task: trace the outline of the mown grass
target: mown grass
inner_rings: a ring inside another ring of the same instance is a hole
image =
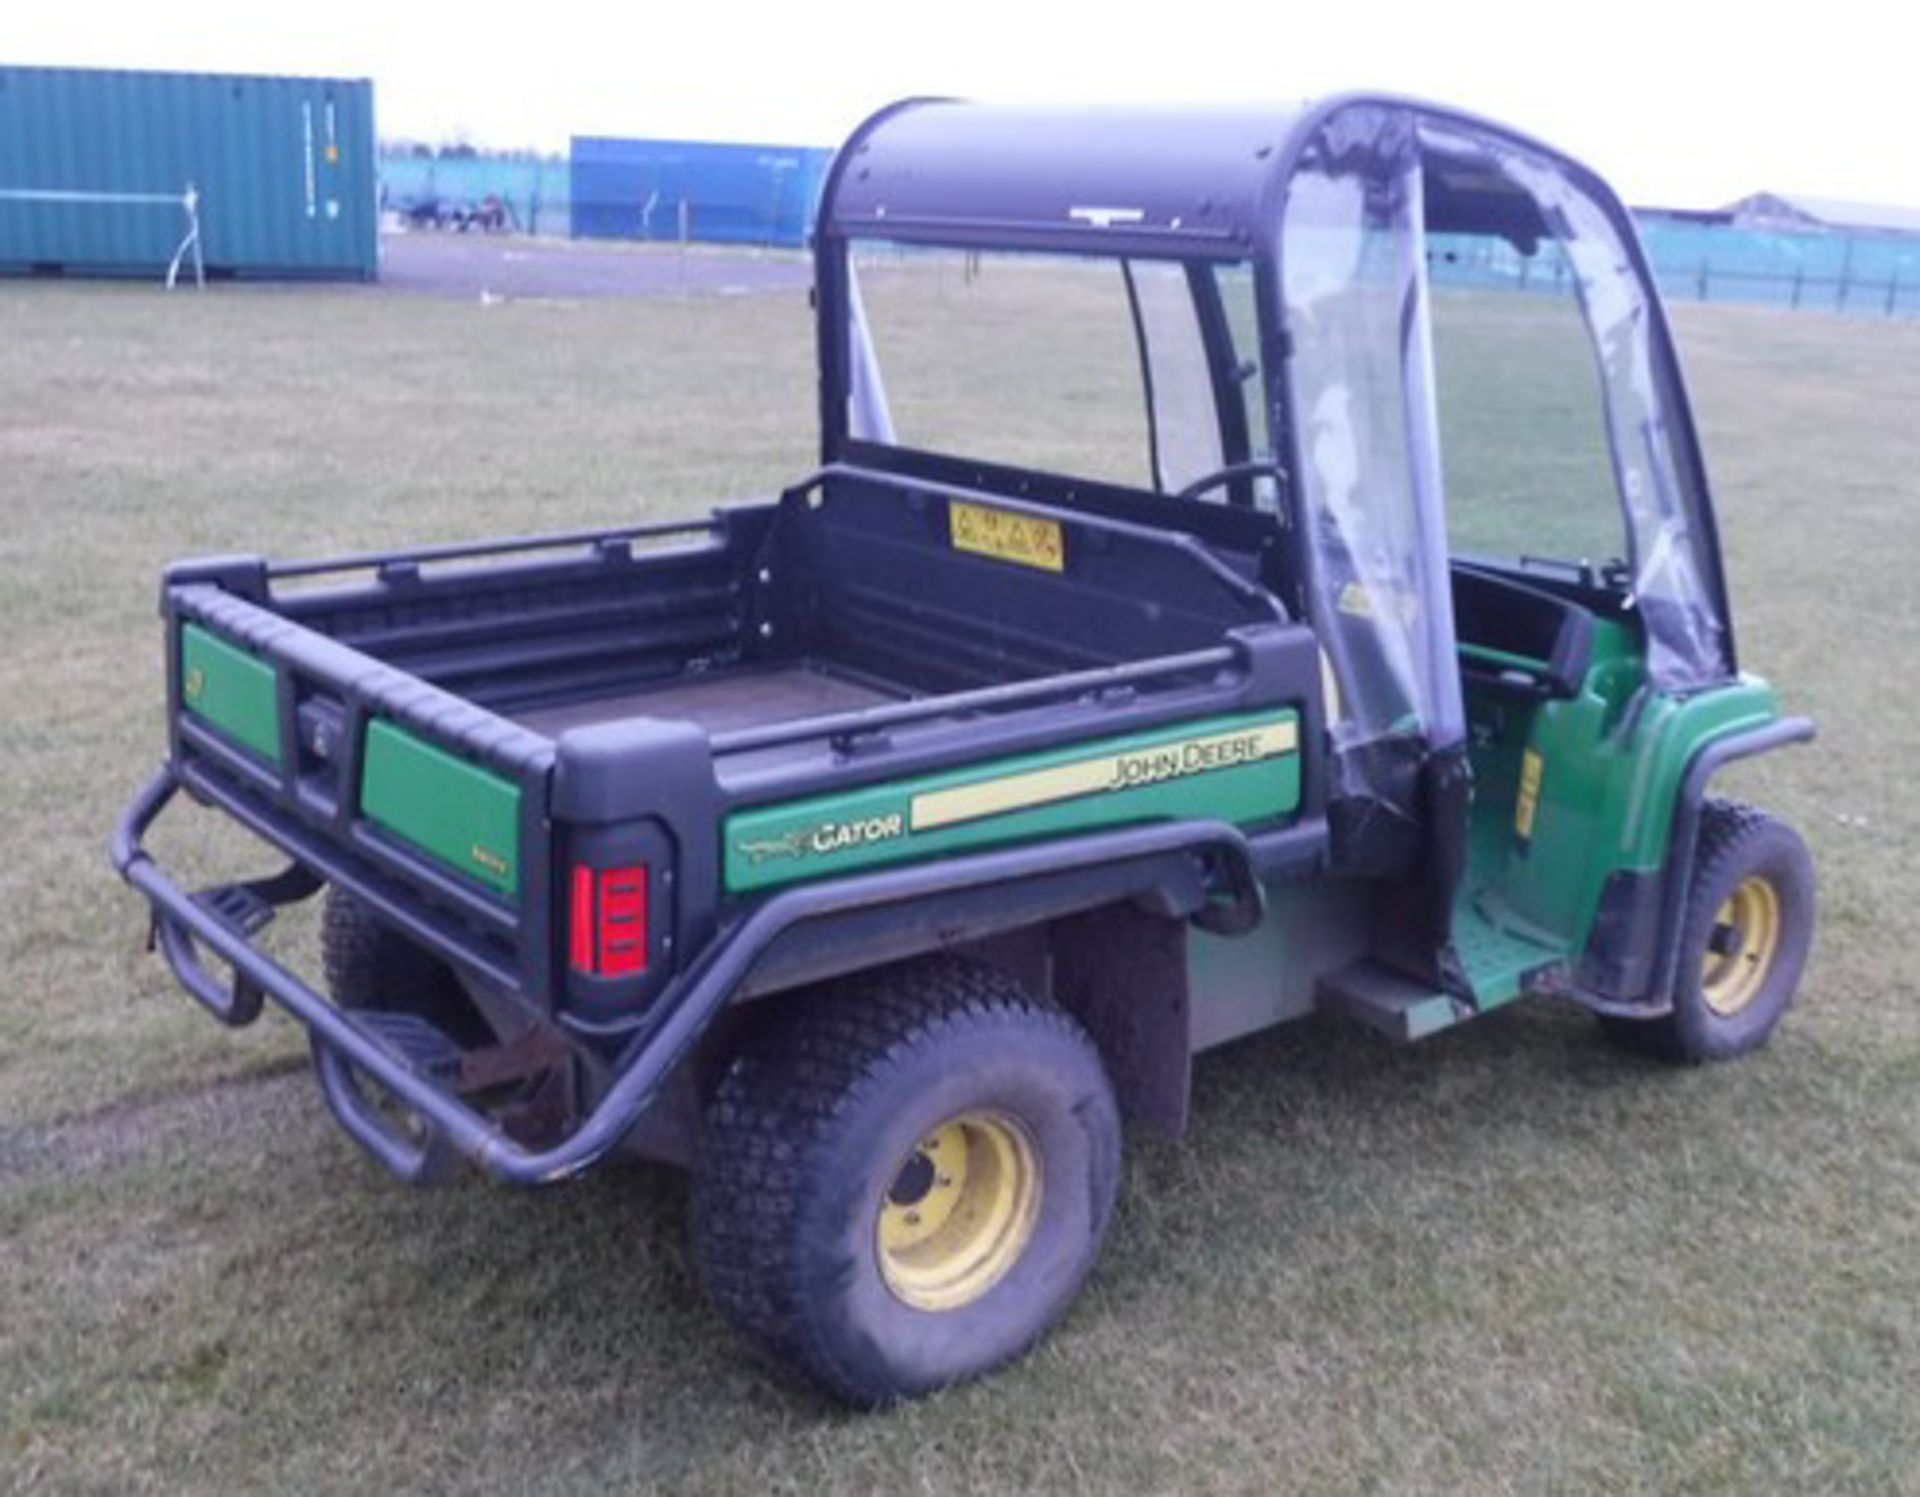
[[[1741,784],[1804,828],[1822,865],[1824,924],[1802,1003],[1768,1052],[1730,1068],[1668,1072],[1606,1049],[1579,1014],[1535,1007],[1501,1015],[1406,1052],[1317,1021],[1205,1058],[1188,1142],[1135,1141],[1112,1244],[1087,1299],[1029,1360],[993,1380],[881,1418],[848,1415],[764,1372],[701,1306],[683,1248],[684,1186],[670,1171],[625,1166],[535,1197],[468,1182],[424,1196],[389,1185],[325,1121],[284,1021],[227,1036],[172,993],[101,853],[111,818],[160,753],[156,573],[171,556],[248,547],[282,555],[673,513],[776,486],[810,461],[812,374],[800,297],[479,306],[317,290],[162,297],[143,288],[0,286],[0,749],[8,790],[0,926],[0,1486],[112,1490],[700,1488],[723,1490],[1913,1490],[1920,1486],[1920,1038],[1911,963],[1920,945],[1920,802],[1910,793],[1920,456],[1920,328],[1692,307],[1678,314],[1720,495],[1744,656],[1823,722],[1820,746],[1743,771]],[[202,815],[172,830],[167,853],[192,867],[237,866],[243,848]],[[276,939],[301,956],[311,931],[295,920]]]

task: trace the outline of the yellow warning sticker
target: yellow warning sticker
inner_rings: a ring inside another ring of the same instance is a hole
[[[1350,580],[1344,584],[1336,596],[1335,605],[1339,612],[1358,619],[1371,620],[1380,617],[1395,619],[1404,624],[1414,623],[1419,611],[1418,597],[1410,590],[1382,585],[1376,590],[1357,580]]]
[[[957,549],[1038,569],[1061,573],[1064,569],[1064,544],[1062,527],[1059,522],[953,499],[949,504],[951,544]]]
[[[1543,774],[1543,759],[1537,751],[1530,748],[1523,753],[1519,787],[1516,801],[1515,828],[1517,837],[1524,843],[1531,840]]]

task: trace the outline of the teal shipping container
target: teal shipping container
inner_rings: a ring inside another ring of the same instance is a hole
[[[0,66],[0,272],[161,277],[177,259],[183,279],[202,267],[208,277],[376,279],[378,268],[378,220],[372,85],[366,80]]]

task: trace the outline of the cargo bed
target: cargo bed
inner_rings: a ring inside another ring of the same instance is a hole
[[[474,556],[457,549],[271,568],[271,609],[281,617],[551,740],[579,728],[643,717],[694,723],[721,749],[757,729],[817,720],[836,724],[860,710],[1040,681],[1221,647],[1229,630],[1277,620],[1271,596],[1191,538],[1105,516],[1023,506],[1029,523],[1075,557],[1072,572],[980,553],[956,543],[947,505],[966,499],[911,481],[850,472],[823,475],[816,488],[770,505],[725,511],[706,521],[581,537],[571,556]],[[372,579],[340,587],[336,579],[363,560]],[[1245,530],[1250,516],[1222,514]]]
[[[1206,541],[1097,510],[1052,506],[864,470],[829,470],[774,503],[726,510],[699,521],[304,562],[216,559],[173,568],[165,594],[173,656],[173,759],[180,781],[333,882],[384,910],[410,937],[496,988],[545,1005],[559,980],[550,914],[557,872],[607,827],[654,827],[678,863],[680,941],[697,950],[721,928],[729,901],[806,871],[797,863],[721,867],[725,828],[867,785],[980,767],[1242,712],[1275,700],[1274,651],[1310,660],[1311,641],[1254,578],[1271,517],[1219,510]],[[955,516],[990,505],[996,516],[984,537]],[[648,970],[663,980],[676,963],[663,949]]]

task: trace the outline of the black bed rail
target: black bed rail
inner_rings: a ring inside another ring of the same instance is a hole
[[[606,547],[685,534],[720,533],[727,523],[723,512],[696,518],[623,527],[583,529],[492,538],[471,542],[448,543],[386,551],[365,551],[324,558],[304,558],[266,564],[265,575],[270,580],[318,576],[341,572],[386,570],[435,562],[579,547]]]
[[[821,738],[848,742],[895,727],[935,718],[1028,705],[1071,696],[1090,696],[1147,682],[1230,668],[1242,661],[1242,650],[1231,644],[1205,649],[953,693],[937,694],[902,702],[714,734],[710,739],[715,756],[742,753]]]

